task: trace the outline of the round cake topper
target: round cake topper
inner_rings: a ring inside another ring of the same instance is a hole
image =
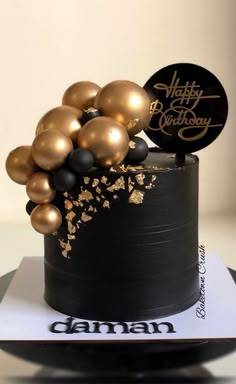
[[[152,117],[149,126],[145,131],[148,137],[156,144],[163,149],[169,152],[175,152],[181,154],[197,151],[205,147],[215,140],[222,130],[226,122],[228,109],[227,97],[223,87],[217,78],[210,72],[204,68],[197,65],[186,63],[181,63],[168,66],[155,73],[147,82],[144,87],[152,100],[151,109]]]

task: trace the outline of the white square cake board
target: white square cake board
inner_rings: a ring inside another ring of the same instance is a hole
[[[68,316],[54,310],[47,305],[43,298],[44,282],[43,257],[27,257],[23,259],[0,305],[0,341],[48,341],[52,342],[63,341],[70,342],[91,341],[138,341],[142,340],[153,341],[175,340],[182,341],[232,339],[236,339],[236,286],[230,274],[218,256],[207,254],[205,268],[200,270],[199,276],[202,293],[201,298],[195,305],[181,313],[163,318],[144,322],[117,323],[101,324],[104,322],[90,321],[74,318],[71,322],[74,326],[75,333],[65,333],[68,328]],[[51,332],[50,328],[55,321],[54,328],[58,333]],[[107,332],[112,329],[112,333]]]

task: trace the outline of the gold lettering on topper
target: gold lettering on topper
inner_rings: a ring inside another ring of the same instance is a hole
[[[149,129],[153,131],[161,131],[166,135],[171,136],[172,134],[168,128],[172,126],[179,126],[178,136],[185,141],[194,141],[198,140],[207,134],[209,128],[221,127],[224,124],[211,124],[212,118],[210,117],[205,117],[197,116],[194,110],[200,102],[201,100],[205,99],[220,98],[220,95],[204,95],[204,92],[198,84],[194,81],[186,81],[185,85],[180,85],[180,79],[178,76],[177,70],[175,70],[171,80],[170,85],[159,83],[155,84],[154,88],[165,92],[166,99],[172,99],[170,103],[169,108],[164,111],[163,103],[158,100],[154,100],[151,104],[151,108],[150,110],[151,116],[155,115],[159,115],[159,127],[153,127],[149,126]],[[194,134],[192,131],[192,136],[189,136],[189,131],[194,130]],[[196,133],[196,129],[202,130],[200,133]],[[188,132],[188,136],[186,136],[186,132]]]

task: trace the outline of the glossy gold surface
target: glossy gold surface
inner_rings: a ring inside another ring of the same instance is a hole
[[[83,126],[79,132],[78,139],[78,145],[82,148],[89,150],[92,154],[95,159],[96,163],[103,167],[109,167],[113,165],[118,164],[124,159],[128,151],[129,147],[129,137],[127,132],[125,128],[120,123],[109,117],[98,117],[89,121]]]
[[[31,214],[31,223],[34,229],[38,232],[42,234],[51,234],[57,231],[61,225],[62,221],[62,217],[60,212],[54,205],[50,204],[42,204],[34,208]]]
[[[81,123],[80,120],[82,116],[82,111],[76,108],[68,106],[59,106],[47,112],[40,120],[37,126],[36,131],[36,135],[47,129],[56,129],[60,131],[66,135],[70,137],[74,144],[75,142],[76,144],[78,132],[81,127]]]
[[[38,168],[34,161],[32,157],[31,150],[31,146],[19,146],[10,152],[6,160],[6,170],[9,177],[15,182],[19,184],[25,185],[33,173],[37,171]]]
[[[73,149],[73,145],[71,139],[63,133],[55,129],[47,129],[36,136],[32,144],[32,156],[34,160],[38,166],[45,170],[53,170],[58,168],[63,165],[68,155]]]
[[[48,203],[49,202],[55,197],[56,193],[56,192],[52,184],[51,176],[48,174],[44,172],[36,172],[36,173],[32,175],[28,181],[26,186],[26,190],[27,194],[32,201],[38,204]]]
[[[111,117],[122,124],[127,130],[130,136],[137,134],[143,129],[147,127],[150,120],[150,100],[148,95],[144,89],[135,83],[124,80],[117,80],[108,84],[103,88],[101,90],[96,97],[94,103],[94,107],[98,109],[101,113],[103,115]]]
[[[94,100],[98,92],[101,88],[99,86],[92,82],[86,81],[80,81],[70,86],[65,92],[63,96],[62,103],[63,105],[67,105],[75,107],[82,110],[92,107],[93,105]]]

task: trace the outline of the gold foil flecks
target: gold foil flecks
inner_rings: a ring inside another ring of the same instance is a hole
[[[76,200],[71,201],[73,202],[73,205],[78,206],[80,205],[80,202]],[[81,203],[82,205],[84,204],[82,203]]]
[[[67,210],[71,210],[73,208],[73,204],[70,200],[66,199],[64,202],[64,205]]]
[[[116,193],[114,196],[113,194],[113,199],[118,199],[119,197]]]
[[[63,196],[67,198],[68,196],[68,192],[64,192],[63,195]]]
[[[136,145],[136,143],[134,141],[130,140],[129,143],[129,148],[134,149],[135,149]]]
[[[157,178],[157,176],[156,175],[152,175],[151,181],[154,182]]]
[[[107,184],[108,178],[106,176],[102,176],[101,179],[101,183],[105,184],[106,186]]]
[[[91,204],[88,209],[88,211],[94,211],[94,208]]]
[[[100,201],[101,200],[99,196],[96,196],[96,199],[99,203]]]
[[[92,218],[92,217],[88,215],[84,212],[83,212],[81,216],[82,221],[86,222],[91,220]]]
[[[103,208],[110,208],[110,202],[107,200],[105,200],[103,204]]]
[[[88,202],[89,201],[93,199],[94,199],[94,198],[91,192],[87,190],[82,191],[79,195],[79,200],[82,201],[84,200]]]
[[[98,186],[96,189],[96,193],[101,194],[101,190]]]
[[[76,226],[72,224],[73,223],[69,221],[67,227],[68,227],[68,231],[71,235],[72,234],[76,232]]]
[[[71,212],[68,212],[66,216],[66,220],[71,222],[76,215],[73,211],[69,211]]]
[[[118,179],[117,179],[115,183],[109,187],[106,189],[111,192],[116,191],[121,189],[125,189],[125,181],[123,176],[122,176]]]
[[[141,173],[135,176],[136,180],[139,185],[144,185],[144,183],[145,175]]]
[[[63,250],[62,249],[62,254],[64,257],[68,257],[68,252],[72,251],[70,250],[72,249],[69,241],[65,242],[64,240],[59,239],[60,246]]]
[[[127,125],[128,130],[129,129],[134,128],[137,124],[139,120],[138,118],[130,120],[129,121]]]
[[[141,204],[143,203],[144,193],[143,191],[135,190],[134,190],[129,197],[129,203],[137,204]]]
[[[83,180],[84,180],[84,184],[87,184],[85,185],[89,184],[90,178],[88,177],[84,177]]]
[[[128,185],[128,190],[130,193],[133,189],[134,188],[133,185],[129,184]]]
[[[117,170],[113,167],[111,167],[110,170],[112,172],[117,172]]]
[[[68,234],[67,236],[68,240],[74,240],[75,239],[75,235]]]
[[[99,182],[99,179],[95,178],[94,178],[92,183],[92,187],[94,187],[98,186]]]

